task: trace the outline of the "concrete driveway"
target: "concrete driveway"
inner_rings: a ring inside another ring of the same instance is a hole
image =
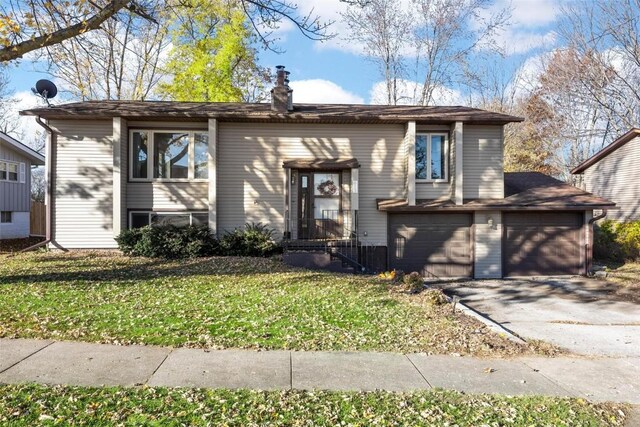
[[[491,280],[449,283],[443,286],[448,294],[457,294],[465,305],[496,322],[524,339],[537,339],[552,343],[578,354],[606,356],[640,357],[640,305],[611,292],[612,285],[607,282],[584,278],[546,278],[537,280],[530,279]]]

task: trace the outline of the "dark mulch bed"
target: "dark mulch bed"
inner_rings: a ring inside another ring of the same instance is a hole
[[[28,238],[14,239],[8,239],[0,240],[0,253],[8,253],[17,252],[21,250],[25,249],[40,242],[44,241],[44,237],[39,237],[33,236]]]

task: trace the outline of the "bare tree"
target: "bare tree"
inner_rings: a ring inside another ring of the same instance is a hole
[[[431,105],[434,101],[434,92],[438,87],[452,85],[463,81],[464,72],[473,56],[481,49],[494,49],[493,37],[506,23],[509,17],[509,12],[506,8],[495,13],[489,13],[490,0],[411,0],[417,11],[415,15],[416,77],[420,78],[421,84],[416,95],[416,102],[422,105]]]
[[[487,51],[495,50],[494,36],[506,23],[509,17],[509,9],[490,12],[491,0],[408,0],[404,1],[378,0],[369,0],[359,6],[353,6],[343,15],[350,28],[349,38],[360,42],[363,46],[363,54],[377,64],[386,86],[387,103],[392,104],[400,102],[427,105],[439,101],[434,99],[435,92],[442,88],[465,83],[468,78],[469,63]],[[412,80],[417,83],[408,89],[406,80],[399,84],[400,78]]]
[[[568,3],[564,9],[565,22],[560,26],[560,34],[569,47],[575,63],[573,78],[581,83],[580,99],[588,98],[597,104],[600,114],[597,126],[607,142],[617,135],[636,125],[640,120],[640,0],[622,0],[614,2],[603,0],[595,0]]]
[[[167,26],[157,25],[132,13],[125,12],[106,22],[97,30],[46,48],[49,65],[48,71],[65,83],[63,88],[75,97],[85,100],[92,99],[120,99],[143,100],[148,98],[162,77],[160,70],[160,60],[169,42],[167,35]]]
[[[399,86],[399,81],[406,77],[406,56],[410,41],[411,32],[408,24],[411,20],[410,14],[403,8],[403,4],[396,0],[370,0],[362,5],[351,5],[342,16],[350,28],[349,38],[361,44],[365,56],[376,65],[380,73],[384,77],[386,101],[387,105],[397,105],[405,95]]]
[[[9,86],[9,78],[7,74],[6,67],[0,65],[0,131],[18,138],[22,138],[22,133],[19,124],[12,113],[13,104],[17,101],[14,98],[14,93]]]

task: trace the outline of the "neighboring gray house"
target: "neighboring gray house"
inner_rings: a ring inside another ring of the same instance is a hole
[[[31,182],[31,166],[44,165],[45,157],[6,134],[0,132],[0,239],[8,239],[30,237]]]
[[[50,135],[46,170],[52,186],[48,196],[51,213],[50,245],[65,248],[116,248],[114,238],[122,229],[160,223],[190,224],[207,223],[218,235],[250,222],[263,222],[276,229],[290,250],[316,261],[317,250],[331,252],[331,256],[352,267],[379,270],[397,268],[430,276],[495,277],[540,274],[583,274],[590,254],[585,249],[593,210],[614,205],[610,202],[542,175],[504,174],[503,169],[503,126],[522,118],[465,107],[441,107],[295,104],[281,69],[269,104],[106,101],[80,102],[21,112],[44,119]]]
[[[607,218],[622,221],[640,220],[640,129],[633,128],[590,158],[585,161],[572,170],[572,174],[583,174],[582,185],[585,190],[613,201],[619,209],[608,212]]]

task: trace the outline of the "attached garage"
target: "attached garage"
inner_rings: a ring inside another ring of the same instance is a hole
[[[418,271],[426,277],[473,277],[472,227],[473,215],[466,213],[440,213],[436,214],[418,213],[389,214],[389,267],[407,272]]]
[[[503,249],[503,275],[508,276],[554,275],[577,275],[583,273],[584,260],[583,255],[583,230],[584,212],[504,212],[503,217],[504,230]]]

